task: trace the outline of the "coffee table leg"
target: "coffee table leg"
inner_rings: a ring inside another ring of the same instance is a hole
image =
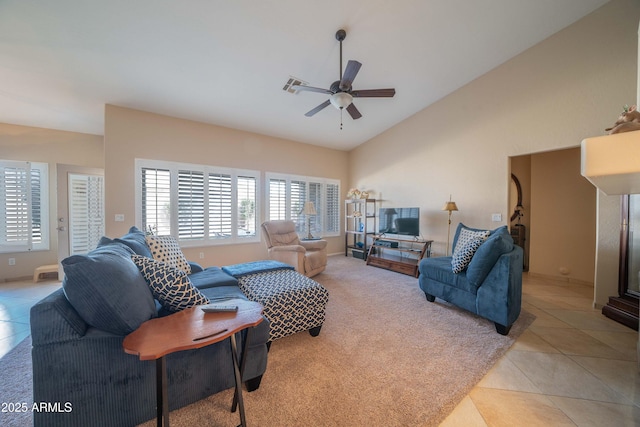
[[[166,362],[165,357],[162,357],[156,360],[156,382],[157,404],[157,427],[169,427],[168,391],[167,379]]]
[[[233,333],[230,337],[235,377],[235,382],[236,386],[235,391],[235,398],[237,398],[238,405],[240,414],[241,426],[246,427],[246,422],[243,402],[242,393],[242,383],[239,366],[238,360],[237,347],[235,336]]]

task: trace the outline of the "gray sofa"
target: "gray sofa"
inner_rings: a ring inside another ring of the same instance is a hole
[[[452,266],[452,256],[445,257],[425,258],[419,263],[419,286],[424,292],[428,301],[434,302],[436,297],[494,322],[497,332],[507,336],[512,325],[519,316],[521,309],[523,258],[523,249],[515,245],[505,225],[494,230],[482,230],[470,228],[459,223],[453,242],[454,257],[457,253],[455,249],[461,233],[465,229],[474,232],[486,231],[489,235],[483,243],[479,243],[474,253],[468,253],[468,265],[460,272],[454,273]]]
[[[133,253],[151,257],[142,232],[133,227],[127,235],[113,240],[103,238],[98,248],[84,256],[74,256],[64,261],[65,275],[62,289],[54,292],[33,306],[30,316],[31,322],[34,402],[60,402],[60,412],[37,412],[33,413],[35,426],[132,426],[154,418],[156,401],[155,364],[125,353],[122,346],[123,338],[148,319],[167,314],[154,299],[146,282],[131,259]],[[229,340],[195,350],[181,351],[167,356],[169,406],[171,410],[190,404],[217,392],[234,386],[234,375]],[[211,301],[245,297],[239,289],[237,280],[216,267],[204,269],[191,262],[191,282]],[[267,345],[270,323],[266,320],[251,330],[243,376],[247,390],[252,391],[258,388],[267,364]],[[238,346],[242,350],[248,330],[239,337]]]

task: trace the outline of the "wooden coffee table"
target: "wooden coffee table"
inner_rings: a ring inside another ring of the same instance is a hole
[[[242,382],[235,335],[236,333],[259,324],[263,319],[262,313],[263,307],[258,303],[240,299],[224,300],[224,305],[238,305],[238,312],[206,313],[196,306],[168,316],[149,320],[143,323],[137,330],[126,336],[123,342],[124,352],[138,356],[142,360],[156,360],[157,414],[157,426],[169,427],[168,388],[165,356],[178,351],[200,348],[230,338],[235,378],[235,395],[231,411],[235,411],[236,401],[239,408],[241,425],[246,427],[246,422],[242,397]],[[244,349],[248,348],[249,332],[244,342]],[[243,359],[247,351],[243,351]]]

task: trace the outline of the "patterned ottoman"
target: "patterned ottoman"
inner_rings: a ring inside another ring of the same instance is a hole
[[[287,266],[282,268],[270,268],[254,273],[233,274],[233,268],[222,268],[238,279],[240,288],[248,299],[261,303],[264,307],[264,315],[270,322],[270,342],[307,329],[313,337],[318,335],[325,319],[325,311],[329,293],[322,285]]]

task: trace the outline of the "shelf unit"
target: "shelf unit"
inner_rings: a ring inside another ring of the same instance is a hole
[[[347,199],[345,202],[345,257],[350,255],[365,260],[367,255],[376,230],[376,211],[376,199]]]
[[[425,257],[430,257],[432,240],[412,240],[393,238],[379,235],[374,237],[372,245],[370,246],[366,264],[417,277],[419,276],[418,265],[420,261]]]

